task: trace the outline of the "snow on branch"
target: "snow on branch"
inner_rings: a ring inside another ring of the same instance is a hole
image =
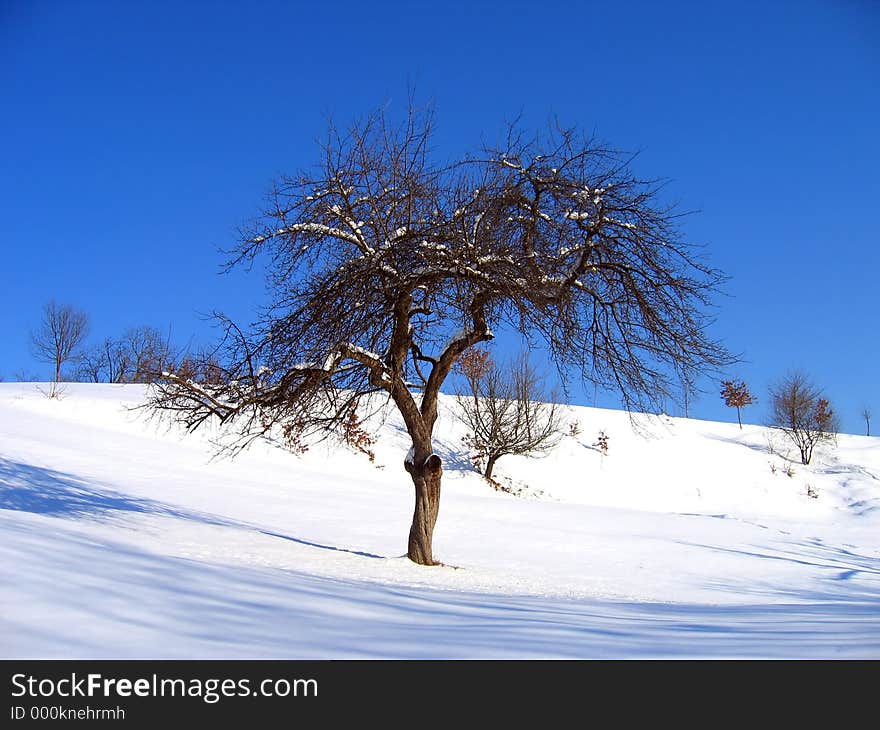
[[[258,235],[249,239],[251,243],[260,244],[274,238],[301,233],[306,233],[321,237],[333,238],[351,243],[357,246],[366,253],[374,253],[373,249],[365,245],[361,237],[338,228],[315,222],[292,223],[267,235]]]

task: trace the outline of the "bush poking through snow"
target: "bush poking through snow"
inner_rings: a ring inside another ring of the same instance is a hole
[[[505,476],[497,476],[487,480],[492,487],[497,491],[503,492],[519,498],[532,499],[538,499],[546,497],[546,493],[540,489],[532,487],[527,483],[520,480],[515,480]]]

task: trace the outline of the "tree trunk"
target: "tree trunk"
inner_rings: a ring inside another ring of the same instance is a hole
[[[412,524],[409,535],[407,554],[410,560],[421,565],[439,565],[432,555],[432,537],[439,510],[442,469],[440,457],[432,453],[420,466],[405,460],[405,468],[410,473],[415,489],[415,504]]]
[[[742,426],[741,417],[740,407],[737,407],[737,413],[739,426],[740,430],[742,430]]]
[[[809,465],[811,460],[811,456],[812,448],[806,445],[800,447],[801,459],[803,465]]]
[[[492,477],[493,469],[498,457],[490,457],[487,462],[486,468],[484,473],[484,477],[489,481]]]

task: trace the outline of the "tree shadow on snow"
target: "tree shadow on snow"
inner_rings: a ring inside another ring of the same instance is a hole
[[[860,553],[842,546],[829,544],[819,538],[808,538],[804,543],[780,543],[771,547],[743,546],[739,548],[682,541],[676,541],[682,545],[706,549],[714,552],[734,554],[764,561],[782,562],[821,570],[819,581],[806,588],[798,588],[778,586],[768,587],[765,592],[814,601],[838,601],[855,597],[876,602],[880,599],[880,591],[877,586],[877,579],[880,575],[880,558]],[[858,578],[865,578],[868,582],[860,585],[844,588],[841,584],[851,583]],[[756,583],[749,589],[754,592]]]
[[[448,471],[469,472],[478,472],[472,461],[469,457],[466,448],[462,447],[459,451],[444,443],[435,443],[434,448],[435,453],[441,458],[441,462],[444,470]]]
[[[447,471],[473,472],[478,471],[471,460],[468,455],[468,448],[462,445],[458,448],[447,443],[434,442],[434,451],[441,459],[443,469]],[[409,435],[405,427],[393,423],[389,425],[391,429],[407,439],[409,439]],[[403,458],[402,454],[400,461],[402,467]]]
[[[772,455],[771,451],[766,444],[760,444],[752,443],[742,440],[741,437],[727,437],[715,434],[706,434],[706,438],[716,441],[744,447],[763,454]]]
[[[321,544],[295,537],[266,530],[258,526],[227,519],[219,516],[176,507],[152,500],[131,497],[67,473],[0,458],[0,509],[32,513],[54,517],[78,519],[105,519],[120,513],[132,513],[157,515],[199,522],[203,524],[257,531],[265,535],[320,549],[348,553],[364,557],[379,558],[383,556],[341,547]]]
[[[133,498],[63,472],[0,458],[0,509],[19,511],[58,517],[82,518],[87,517],[101,518],[115,512],[154,514],[198,520],[212,524],[232,524],[218,518],[172,507],[152,500]]]
[[[279,538],[299,544],[324,550],[347,553],[363,557],[384,559],[384,556],[362,551],[353,550],[329,545],[322,544],[266,530],[258,529],[259,532],[267,536]]]

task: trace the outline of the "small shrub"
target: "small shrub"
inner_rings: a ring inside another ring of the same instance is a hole
[[[600,430],[596,443],[592,444],[596,448],[601,452],[603,456],[607,456],[608,452],[609,444],[609,437],[603,429],[601,432]]]
[[[806,493],[809,498],[817,499],[819,495],[818,490],[808,483],[806,486]]]
[[[485,351],[475,350],[459,361],[458,369],[466,381],[456,394],[456,417],[468,428],[473,440],[473,446],[485,460],[484,478],[491,479],[496,462],[506,455],[542,456],[557,444],[564,434],[560,407],[555,404],[552,394],[546,394],[543,389],[543,379],[524,354],[511,364],[500,365],[491,360]]]
[[[755,399],[750,392],[746,383],[742,381],[727,381],[723,381],[721,394],[726,406],[736,408],[739,426],[742,430],[741,411],[742,408],[755,403]]]
[[[815,448],[820,444],[829,443],[836,446],[836,434],[838,430],[838,421],[828,399],[824,397],[820,389],[812,383],[806,375],[798,371],[788,375],[770,390],[772,408],[770,425],[786,436],[798,448],[802,465],[809,465]]]

